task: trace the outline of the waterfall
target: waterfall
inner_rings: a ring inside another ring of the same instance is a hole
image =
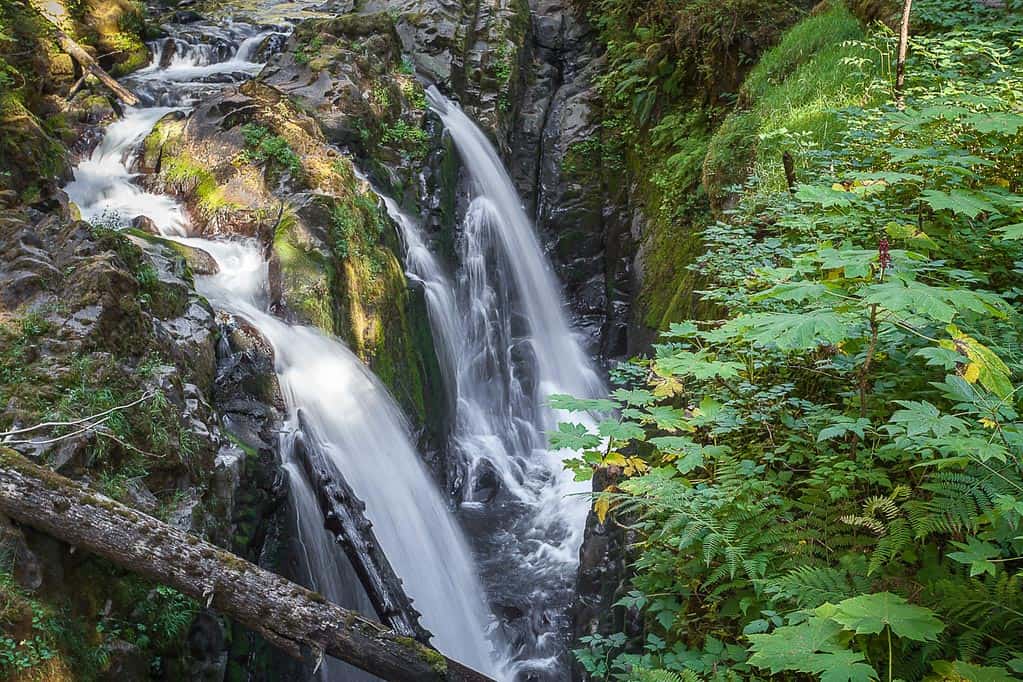
[[[461,508],[473,524],[482,516],[491,533],[481,542],[486,582],[493,601],[514,604],[528,613],[527,624],[512,635],[517,675],[561,679],[564,674],[564,633],[589,501],[589,484],[580,484],[564,469],[562,460],[546,449],[546,433],[562,416],[547,407],[548,396],[559,393],[591,398],[605,394],[604,386],[567,322],[560,288],[508,174],[483,132],[454,104],[432,87],[427,94],[431,108],[441,119],[463,161],[470,184],[470,199],[458,237],[459,269],[453,279],[430,250],[417,221],[401,211],[393,200],[383,197],[388,210],[402,231],[408,275],[423,284],[439,359],[456,406],[450,444],[465,466]],[[495,495],[491,481],[496,475],[501,488]]]
[[[185,242],[208,251],[222,266],[222,273],[200,280],[200,290],[215,306],[251,321],[273,348],[278,375],[289,413],[290,430],[297,430],[300,409],[306,446],[318,451],[342,474],[366,505],[366,513],[385,552],[423,616],[422,622],[435,636],[436,643],[446,654],[478,669],[494,673],[487,636],[491,618],[484,603],[469,548],[413,446],[409,428],[399,408],[376,378],[345,345],[311,328],[286,324],[263,310],[265,283],[255,285],[252,277],[265,277],[265,265],[254,242],[218,242],[187,238]],[[319,516],[300,465],[289,459],[287,463],[292,484],[304,488],[294,492],[294,498],[308,497],[312,508],[299,511]],[[333,542],[319,523],[317,535],[301,537],[303,544]],[[294,448],[286,448],[285,457],[294,457]],[[247,271],[234,264],[249,263]],[[340,550],[331,546],[331,556]]]
[[[250,321],[274,348],[277,373],[289,412],[281,449],[289,474],[290,496],[303,566],[313,587],[346,605],[366,608],[365,595],[351,589],[354,574],[333,538],[323,529],[322,516],[308,482],[294,459],[294,443],[301,419],[302,440],[341,473],[363,501],[379,542],[435,638],[433,643],[444,653],[493,676],[502,676],[487,635],[493,624],[468,545],[416,452],[407,422],[386,389],[345,345],[311,328],[287,324],[266,312],[267,265],[255,240],[212,241],[188,237],[188,215],[174,198],[147,192],[135,185],[129,167],[147,134],[161,117],[173,109],[188,110],[199,98],[255,73],[259,65],[251,62],[260,32],[252,26],[230,23],[225,27],[191,25],[188,33],[175,36],[175,55],[162,67],[160,57],[130,80],[149,105],[127,110],[124,119],[110,127],[106,138],[89,158],[75,169],[75,177],[66,189],[85,219],[120,227],[139,215],[150,216],[164,235],[209,252],[220,265],[219,274],[198,280],[197,287],[215,306]],[[355,679],[352,670],[330,665],[324,677],[336,682]],[[195,40],[195,35],[212,35],[213,44]]]

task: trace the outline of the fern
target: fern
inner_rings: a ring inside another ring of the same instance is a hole
[[[814,608],[826,602],[837,602],[849,597],[870,591],[870,584],[866,577],[866,563],[861,559],[856,561],[847,561],[847,568],[819,567],[801,567],[791,570],[784,575],[761,581],[764,591],[780,602],[790,602],[799,608]]]

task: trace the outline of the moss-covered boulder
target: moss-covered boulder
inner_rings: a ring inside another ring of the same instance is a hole
[[[221,431],[220,415],[213,410],[218,330],[211,307],[194,290],[188,254],[148,234],[123,234],[76,221],[65,199],[28,210],[10,207],[0,215],[0,431],[54,422],[6,443],[29,457],[139,509],[229,547],[236,490],[240,485],[239,451]],[[0,536],[0,602],[28,607],[32,614],[22,630],[17,615],[0,607],[0,625],[5,633],[22,632],[30,646],[16,642],[18,669],[0,661],[0,677],[13,680],[139,679],[138,671],[183,669],[184,639],[197,607],[171,590],[158,587],[31,532],[20,541],[17,555],[9,553],[10,538]],[[32,578],[32,556],[43,569]],[[26,578],[15,587],[10,582],[18,575]],[[191,677],[167,672],[172,679]],[[111,633],[109,622],[121,624]]]
[[[425,93],[413,73],[412,63],[404,59],[392,16],[386,13],[368,15],[350,14],[331,19],[314,19],[299,24],[284,51],[273,58],[261,76],[261,80],[286,93],[317,121],[328,141],[353,151],[383,184],[396,189],[411,185],[429,149],[429,139],[423,125],[427,107]]]
[[[185,200],[197,229],[204,234],[255,236],[263,242],[270,261],[271,306],[277,314],[339,336],[384,379],[413,417],[425,419],[424,367],[433,347],[418,348],[413,337],[408,287],[397,253],[398,234],[367,184],[356,176],[351,160],[329,143],[318,121],[281,91],[259,80],[201,104],[186,120],[167,118],[159,123],[144,144],[143,166],[152,172],[147,181],[153,187],[179,195]]]

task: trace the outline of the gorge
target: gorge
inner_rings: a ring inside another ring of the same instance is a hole
[[[103,525],[149,520],[230,574],[281,586],[282,597],[380,622],[311,623],[295,644],[232,613],[197,568],[176,583],[118,558],[116,548],[91,552],[0,494],[0,679],[28,680],[269,680],[490,679],[505,681],[618,680],[645,682],[787,678],[1001,680],[1023,671],[1018,615],[1023,433],[1018,423],[1019,149],[1023,10],[1014,0],[647,1],[592,0],[0,0],[0,467],[38,480],[33,492],[103,509]],[[322,644],[331,630],[379,639],[365,651],[326,656]],[[261,620],[294,629],[294,615],[262,605]]]

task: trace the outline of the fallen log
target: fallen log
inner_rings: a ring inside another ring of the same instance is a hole
[[[77,61],[84,71],[93,75],[115,94],[121,101],[130,106],[135,106],[139,104],[139,100],[137,96],[108,74],[85,49],[76,42],[61,28],[60,17],[53,13],[53,3],[46,3],[39,0],[33,0],[32,4],[38,13],[52,25],[61,48]]]
[[[70,545],[104,558],[121,567],[195,598],[263,636],[270,643],[299,660],[309,660],[326,653],[391,682],[493,682],[489,678],[412,639],[398,635],[379,624],[326,601],[323,597],[206,542],[28,461],[16,452],[0,447],[0,512]]]
[[[401,579],[393,569],[373,531],[372,524],[365,514],[365,505],[337,469],[326,462],[320,452],[308,446],[305,437],[308,427],[299,412],[301,432],[295,442],[295,454],[302,465],[325,519],[324,527],[334,535],[336,542],[341,545],[362,583],[379,618],[399,635],[414,638],[424,644],[429,644],[431,635],[419,622],[420,614],[405,591]]]

